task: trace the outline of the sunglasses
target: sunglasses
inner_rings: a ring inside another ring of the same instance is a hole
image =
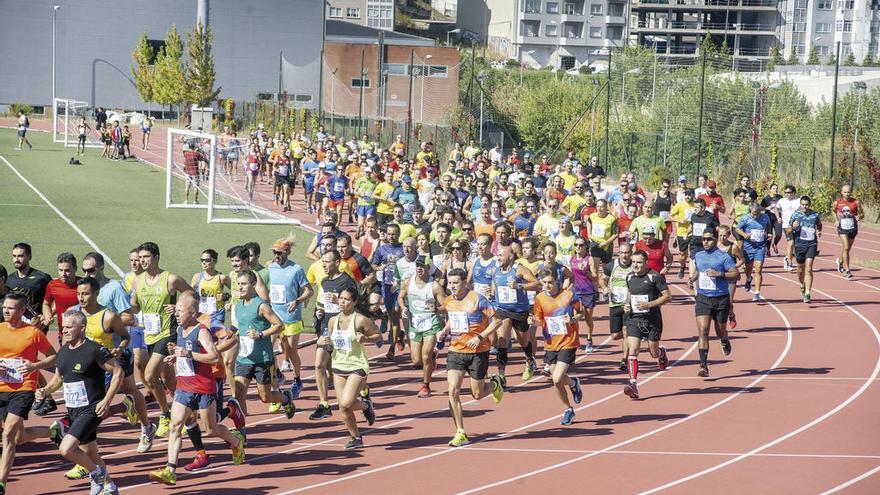
[[[468,228],[462,228],[462,231],[472,231],[475,229],[472,227]]]
[[[276,251],[274,250],[272,251],[273,255],[280,256],[285,254],[287,252],[281,251]]]
[[[94,273],[98,270],[95,268],[83,268],[83,272],[87,274],[90,273]]]
[[[588,245],[584,243],[575,243],[574,246],[577,247],[585,247]]]
[[[215,260],[208,258],[210,259],[200,259],[200,262],[203,263],[210,263],[215,261]]]

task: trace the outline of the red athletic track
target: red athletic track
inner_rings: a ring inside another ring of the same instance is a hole
[[[595,355],[580,355],[575,371],[583,380],[585,395],[574,424],[560,427],[561,406],[543,376],[521,384],[522,354],[516,349],[508,372],[510,389],[499,406],[488,399],[466,405],[466,427],[475,443],[455,451],[445,446],[454,431],[445,402],[443,369],[435,375],[435,397],[418,399],[419,376],[402,356],[392,365],[380,357],[386,349],[376,350],[370,382],[379,417],[372,430],[360,421],[367,448],[355,452],[342,450],[347,435],[338,416],[316,423],[305,418],[315,406],[316,394],[309,367],[299,412],[292,421],[270,414],[257,402],[251,402],[247,464],[232,467],[228,448],[213,440],[208,441],[215,469],[191,475],[181,471],[176,490],[148,483],[147,472],[164,465],[164,443],[158,442],[150,454],[136,455],[136,429],[113,419],[100,428],[100,444],[111,472],[123,490],[135,493],[301,493],[390,493],[417,489],[422,493],[583,493],[588,490],[603,493],[816,493],[837,489],[844,493],[880,494],[880,437],[876,412],[880,402],[880,389],[875,385],[880,369],[880,333],[873,322],[880,321],[880,270],[856,267],[854,281],[845,281],[833,268],[839,242],[830,235],[822,241],[811,305],[801,303],[795,275],[782,271],[780,257],[768,258],[763,295],[766,301],[751,303],[741,289],[737,295],[738,328],[732,332],[733,355],[724,357],[714,339],[710,353],[710,379],[697,378],[693,312],[682,284],[673,276],[675,301],[665,308],[665,344],[670,352],[671,368],[660,374],[646,353],[642,353],[641,400],[635,403],[620,393],[626,375],[617,371],[618,343],[607,340],[606,306],[597,307],[596,343],[604,343]],[[70,467],[47,440],[19,447],[9,493],[74,493],[87,489],[87,482],[69,482],[60,475]],[[855,258],[880,258],[880,231],[862,230],[854,254]],[[191,445],[185,441],[181,464],[192,459]],[[312,348],[302,350],[304,364],[311,362]],[[29,425],[47,424],[49,420],[33,417]]]

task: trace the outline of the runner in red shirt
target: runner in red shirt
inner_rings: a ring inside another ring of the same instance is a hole
[[[649,268],[665,276],[673,260],[673,258],[667,243],[656,237],[655,226],[651,224],[645,224],[642,228],[642,238],[634,246],[634,251],[643,250],[648,254],[647,263]]]
[[[716,192],[717,185],[715,180],[709,180],[705,183],[709,193],[699,195],[697,199],[703,199],[706,205],[706,209],[714,214],[716,218],[720,220],[719,213],[726,213],[726,207],[722,196]]]
[[[59,277],[50,281],[47,286],[42,307],[42,316],[44,324],[48,327],[55,314],[58,318],[58,328],[62,328],[63,322],[62,314],[68,309],[78,304],[76,280],[77,261],[73,254],[65,252],[56,257]],[[61,336],[60,330],[58,337],[60,342]]]
[[[630,203],[625,207],[625,211],[621,213],[617,220],[619,236],[618,239],[618,244],[621,245],[626,243],[630,243],[629,233],[629,229],[632,222],[638,215],[639,207],[636,203]]]
[[[846,279],[852,278],[852,274],[850,268],[850,251],[857,235],[858,231],[858,222],[864,218],[864,210],[861,208],[858,200],[852,196],[850,185],[843,185],[841,188],[841,197],[836,200],[833,205],[833,211],[836,221],[837,232],[841,242],[841,252],[840,257],[836,259],[838,272],[845,274]]]

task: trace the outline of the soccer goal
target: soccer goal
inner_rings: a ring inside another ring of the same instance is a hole
[[[208,209],[208,172],[216,157],[217,140],[215,135],[183,129],[168,128],[167,133],[166,162],[166,208]]]
[[[55,98],[53,102],[53,143],[62,143],[66,147],[77,147],[79,133],[78,126],[81,118],[85,118],[87,123],[85,146],[89,148],[103,148],[98,131],[94,127],[94,122],[88,122],[92,109],[88,102],[71,99]]]

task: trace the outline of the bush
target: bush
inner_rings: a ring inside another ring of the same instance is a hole
[[[16,116],[18,115],[19,111],[23,111],[27,115],[33,114],[34,110],[33,106],[23,103],[16,102],[11,104],[9,111],[11,115]]]
[[[506,61],[506,63],[507,67],[512,68],[517,68],[521,65],[520,64],[516,59],[511,58]]]
[[[649,171],[645,184],[646,190],[655,191],[659,190],[664,179],[673,180],[674,174],[670,168],[659,165],[654,165]]]
[[[826,178],[821,180],[811,182],[799,188],[798,195],[801,196],[805,195],[810,196],[812,203],[812,209],[818,212],[824,217],[831,216],[833,203],[837,197],[839,188],[830,180]]]
[[[589,74],[593,72],[593,68],[588,65],[581,65],[578,69],[579,74]]]

